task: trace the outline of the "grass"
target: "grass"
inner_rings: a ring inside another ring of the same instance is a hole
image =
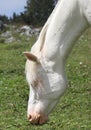
[[[69,87],[64,95],[60,100],[54,111],[52,112],[50,116],[50,120],[45,125],[39,126],[35,126],[30,124],[27,120],[26,114],[29,89],[25,78],[24,69],[26,59],[25,58],[22,53],[23,51],[30,50],[31,47],[35,40],[34,38],[30,38],[30,42],[26,41],[24,37],[22,38],[20,43],[18,43],[4,44],[0,43],[0,130],[90,130],[91,128],[91,29],[90,29],[84,33],[81,37],[73,49],[71,54],[68,60],[66,70],[67,68],[67,73],[69,81]]]

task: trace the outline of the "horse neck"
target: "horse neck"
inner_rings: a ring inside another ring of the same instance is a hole
[[[88,24],[83,14],[82,15],[82,10],[77,0],[71,0],[65,1],[67,0],[61,0],[57,6],[57,8],[52,16],[52,17],[49,23],[48,22],[48,27],[45,35],[45,39],[43,48],[43,52],[44,56],[48,58],[49,59],[54,59],[58,56],[60,55],[60,60],[63,59],[67,59],[68,56],[74,44],[74,43],[79,37],[82,33],[83,32],[85,31],[88,26]]]
[[[53,11],[49,18],[45,24],[42,30],[36,43],[32,48],[32,52],[38,56],[39,55],[40,57],[42,53],[42,56],[49,60],[54,60],[58,58],[58,59],[60,58],[61,63],[66,60],[70,53],[73,46],[75,42],[86,29],[88,26],[88,22],[87,22],[85,17],[83,13],[83,9],[79,1],[81,0],[59,0],[59,1],[57,5]]]

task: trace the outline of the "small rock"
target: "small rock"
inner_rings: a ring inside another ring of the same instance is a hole
[[[11,32],[9,31],[7,31],[3,33],[2,32],[1,36],[7,38],[5,37],[10,37],[11,36]]]
[[[6,39],[5,43],[10,43],[14,41],[15,40],[14,37],[11,37]]]

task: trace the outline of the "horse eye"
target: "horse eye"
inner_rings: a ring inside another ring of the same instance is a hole
[[[35,82],[34,80],[32,84],[31,82],[31,86],[33,87],[37,87],[38,85],[38,81],[36,79]]]
[[[31,83],[32,88],[33,87],[33,83]]]

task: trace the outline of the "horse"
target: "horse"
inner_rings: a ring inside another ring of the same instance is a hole
[[[35,43],[32,47],[30,52],[24,52],[24,53],[27,58],[27,59],[25,67],[26,78],[28,82],[30,90],[29,95],[28,107],[27,112],[28,120],[33,124],[43,124],[47,122],[48,121],[48,117],[51,112],[58,102],[60,98],[64,93],[67,88],[68,84],[65,67],[66,63],[66,62],[73,47],[75,43],[85,30],[91,26],[91,0],[59,0],[56,6],[46,22],[43,27],[36,42]]]

